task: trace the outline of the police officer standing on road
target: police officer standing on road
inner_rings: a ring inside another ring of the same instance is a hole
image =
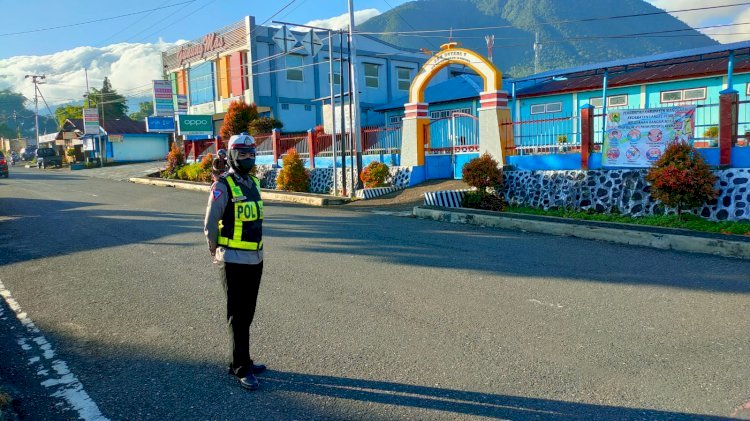
[[[263,266],[263,245],[262,236],[263,204],[260,194],[260,180],[250,173],[255,164],[256,148],[253,137],[243,133],[231,137],[228,143],[228,159],[230,170],[220,175],[212,185],[204,222],[204,232],[207,238],[209,250],[219,268],[221,282],[226,296],[228,330],[231,338],[232,360],[229,366],[229,372],[237,377],[242,387],[255,391],[259,385],[255,375],[267,368],[261,364],[254,364],[249,353],[249,331],[254,315]]]

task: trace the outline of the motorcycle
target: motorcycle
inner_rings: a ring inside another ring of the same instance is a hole
[[[18,158],[15,154],[11,154],[10,158],[11,166],[14,166],[16,161],[18,160]]]

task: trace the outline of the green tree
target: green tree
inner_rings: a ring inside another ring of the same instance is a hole
[[[153,115],[153,103],[149,101],[145,102],[139,102],[139,110],[133,113],[131,113],[129,117],[133,120],[139,121],[143,121],[147,117]]]
[[[82,111],[83,107],[74,105],[65,105],[58,107],[55,111],[55,116],[58,123],[62,126],[66,119],[82,119],[83,117]]]
[[[8,129],[12,131],[12,136],[7,136],[13,138],[17,137],[19,126],[21,129],[21,136],[33,134],[34,130],[34,112],[24,106],[28,101],[26,97],[19,93],[13,92],[9,89],[4,89],[0,91],[0,124],[4,124]]]
[[[100,118],[102,114],[105,119],[127,118],[128,107],[126,98],[118,93],[112,87],[108,77],[105,77],[101,89],[92,88],[91,92],[88,96],[88,100],[90,108],[96,108],[100,110]]]

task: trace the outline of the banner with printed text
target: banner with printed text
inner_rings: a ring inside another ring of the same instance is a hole
[[[669,144],[680,142],[692,144],[694,137],[695,106],[682,106],[678,107],[608,111],[604,143],[602,149],[602,164],[606,167],[649,167],[660,158]]]
[[[153,80],[153,93],[154,115],[157,116],[174,116],[175,112],[174,107],[174,102],[171,81],[167,80]]]

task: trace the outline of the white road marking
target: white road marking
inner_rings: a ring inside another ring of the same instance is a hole
[[[0,295],[14,313],[16,317],[26,329],[28,335],[18,340],[19,346],[30,354],[29,365],[36,365],[37,375],[42,378],[41,384],[52,391],[50,396],[63,399],[68,409],[76,411],[81,419],[102,421],[108,420],[100,411],[96,404],[85,391],[82,384],[70,371],[66,363],[60,359],[54,359],[55,351],[33,322],[21,308],[0,280]],[[4,309],[0,306],[0,316],[4,315]],[[54,375],[50,375],[52,371]]]
[[[534,304],[546,306],[549,306],[555,308],[563,308],[563,305],[559,304],[549,303],[543,302],[539,300],[535,299],[529,299],[528,301]]]

